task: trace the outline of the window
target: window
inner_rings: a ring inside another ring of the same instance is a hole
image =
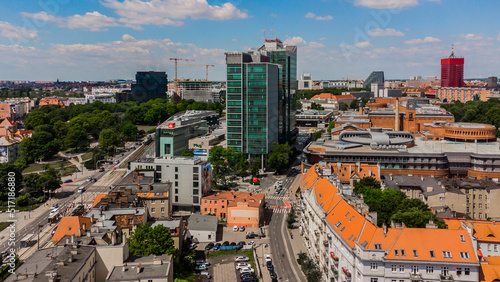
[[[375,249],[381,249],[381,244],[375,244]]]
[[[175,178],[177,181],[178,177],[178,174],[175,174]]]
[[[443,251],[442,254],[443,252],[443,258],[447,258],[451,259],[452,257],[451,252],[447,251]]]
[[[468,252],[460,252],[461,259],[465,260],[469,260],[469,256]]]
[[[178,172],[178,167],[175,167],[175,172]]]
[[[395,256],[398,257],[399,257],[399,254],[398,249],[395,249],[394,252],[395,252]]]
[[[151,213],[155,213],[155,208],[151,208]]]
[[[179,192],[177,188],[175,190],[175,194],[178,194]]]
[[[193,182],[193,187],[197,188],[198,186],[199,188],[198,184],[199,186],[199,182]]]
[[[482,205],[483,204],[479,203],[479,209],[482,209]]]
[[[133,219],[129,219],[129,224],[133,224]]]
[[[417,251],[415,248],[413,251],[413,255],[416,259],[418,256]]]
[[[405,270],[405,266],[403,265],[399,265],[399,267],[400,273],[404,273]]]
[[[165,208],[162,207],[161,209],[161,213],[165,213]]]
[[[348,216],[350,212],[347,212],[345,216],[346,218]]]
[[[435,254],[433,250],[430,250],[430,254],[431,258],[435,258]]]
[[[151,200],[151,204],[155,204],[155,200]]]
[[[370,282],[378,282],[378,278],[372,278],[371,277]]]
[[[479,195],[479,200],[482,200],[482,195]]]
[[[371,263],[371,270],[374,271],[378,270],[378,263]]]
[[[199,202],[199,197],[197,196],[193,196],[193,204],[198,204]]]
[[[456,273],[457,275],[461,275],[462,273],[462,269],[460,268],[456,268]]]
[[[494,252],[497,252],[497,245],[495,243],[494,248]]]
[[[175,181],[175,187],[178,187],[178,181]],[[175,190],[177,191],[177,189]],[[178,192],[176,192],[176,193],[177,193]]]
[[[193,180],[199,180],[199,174],[193,174]]]
[[[411,267],[411,271],[413,274],[417,274],[419,271],[419,266],[417,265],[412,265]]]
[[[340,231],[341,232],[343,232],[345,228],[344,226]]]
[[[199,195],[199,189],[193,189],[193,195]]]
[[[464,268],[464,274],[466,275],[470,275],[470,268]]]
[[[434,271],[434,267],[432,266],[426,266],[426,273],[428,274],[432,274]]]
[[[460,235],[460,239],[462,243],[465,243],[465,237],[462,235]]]
[[[339,228],[342,223],[340,222],[342,221],[338,221],[335,225],[336,228]]]
[[[193,173],[198,173],[199,172],[199,168],[197,167],[193,167]]]
[[[396,265],[392,265],[392,272],[395,272],[393,273],[397,272],[397,266]]]
[[[401,256],[404,257],[405,257],[405,250],[403,249],[401,249]]]
[[[161,171],[161,166],[159,165],[156,166],[156,171]]]
[[[175,202],[178,202],[178,196],[175,196]]]
[[[449,273],[449,268],[447,267],[441,267],[441,274],[444,275],[448,275]]]
[[[161,200],[161,204],[164,204],[166,202],[163,200]]]

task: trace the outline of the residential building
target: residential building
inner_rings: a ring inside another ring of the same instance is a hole
[[[311,76],[311,74],[307,74],[305,73],[301,75],[299,80],[298,83],[298,90],[312,90],[313,88],[313,82]]]
[[[296,126],[299,127],[325,128],[327,128],[330,122],[333,120],[334,116],[333,111],[319,110],[296,110]]]
[[[302,200],[300,206],[301,225],[299,229],[305,240],[309,255],[316,261],[323,274],[322,281],[408,281],[454,281],[479,281],[479,264],[473,239],[467,230],[436,229],[434,224],[428,224],[428,228],[415,228],[375,226],[376,217],[370,216],[366,207],[357,203],[357,200],[347,200],[335,185],[330,176],[323,176],[318,165],[314,165],[302,175],[301,186]]]
[[[192,214],[187,221],[187,237],[191,238],[192,242],[202,243],[215,242],[217,241],[216,237],[218,226],[218,218],[215,216]]]
[[[219,115],[214,111],[188,111],[190,110],[178,113],[170,117],[156,128],[155,141],[155,147],[156,157],[171,156],[179,156],[183,151],[188,150],[189,140],[196,137],[205,135],[215,128],[219,125]]]
[[[131,84],[131,91],[125,90],[121,92],[116,92],[116,98],[118,103],[132,101],[145,102],[159,98],[162,99],[166,99],[167,85],[167,74],[164,72],[145,71],[141,72],[136,72],[136,83]]]
[[[498,79],[499,78],[491,76],[493,77],[488,77],[487,80],[487,86],[488,88],[492,88],[494,89],[498,88]]]
[[[67,98],[64,102],[65,107],[69,107],[71,104],[76,105],[82,105],[87,103],[86,98],[68,97]]]
[[[448,229],[461,229],[469,231],[476,240],[477,244],[478,256],[481,258],[496,258],[500,257],[500,225],[497,225],[497,222],[492,221],[480,220],[471,220],[452,218],[446,218],[445,221]]]
[[[65,236],[72,236],[72,235],[80,237],[84,235],[87,230],[89,230],[93,223],[91,218],[87,217],[77,216],[67,216],[62,218],[59,223],[51,240],[55,245],[61,239]]]
[[[200,212],[201,198],[211,191],[212,173],[211,165],[206,157],[164,157],[160,158],[139,159],[130,163],[130,170],[139,170],[146,177],[154,177],[155,181],[164,183],[168,182],[172,184],[171,193],[169,198],[171,202],[173,215],[177,215],[181,213],[189,214],[193,212]]]
[[[85,94],[85,103],[93,103],[97,101],[98,101],[105,104],[108,103],[116,103],[116,99],[114,98],[114,94],[107,94],[105,93],[99,94],[92,92],[92,94]]]
[[[213,103],[221,99],[215,100],[214,94],[220,92],[214,92],[212,87],[213,81],[189,80],[183,80],[179,82],[179,93],[183,100],[188,100],[192,99],[196,101],[201,102]]]
[[[464,58],[459,58],[455,57],[453,49],[451,55],[447,58],[441,59],[441,87],[465,87],[464,78]]]
[[[442,87],[437,89],[436,97],[442,101],[446,100],[447,102],[460,101],[464,103],[475,100],[486,101],[491,98],[499,98],[500,94],[494,89],[481,88],[461,87]]]
[[[15,135],[6,135],[8,136],[4,136],[0,137],[0,163],[15,162],[19,156],[20,152],[19,145],[22,140],[23,139]]]
[[[104,235],[105,234],[111,245],[120,244],[129,237],[140,224],[145,224],[148,220],[148,213],[145,207],[137,207],[133,208],[93,208],[88,212],[86,216],[91,218],[93,224],[89,231],[91,234],[95,234],[99,233]],[[123,215],[131,215],[126,217],[120,217]]]
[[[384,72],[382,71],[373,71],[364,82],[363,85],[364,88],[366,88],[370,87],[372,83],[383,83],[385,82],[384,77]]]
[[[64,108],[65,107],[65,103],[67,100],[67,98],[65,97],[45,97],[41,99],[38,105],[41,107],[47,105],[56,105],[60,106]]]
[[[36,252],[23,263],[22,271],[18,270],[14,274],[7,277],[4,281],[23,281],[27,282],[44,281],[84,281],[95,282],[99,281],[96,276],[96,251],[94,246],[86,246],[74,244],[63,246],[57,246],[41,249]]]
[[[279,137],[283,134],[284,127],[283,120],[283,105],[279,103],[282,84],[282,72],[281,65],[270,63],[270,57],[257,53],[251,54],[234,52],[226,53],[227,71],[227,95],[226,99],[227,111],[227,146],[243,153],[258,157],[264,162],[268,153],[272,150],[272,144],[279,141]]]
[[[237,192],[233,191],[220,191],[203,197],[201,201],[201,213],[205,215],[214,215],[222,220],[226,220],[229,227],[236,226],[241,226],[257,228],[263,219],[265,202],[265,194]]]
[[[172,255],[166,255],[157,256],[152,255],[148,257],[140,257],[133,260],[129,260],[122,265],[117,265],[112,268],[107,276],[105,281],[110,282],[135,281],[174,282],[173,263]]]

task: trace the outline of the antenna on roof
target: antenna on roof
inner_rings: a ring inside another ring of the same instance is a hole
[[[266,35],[267,25],[267,20],[265,20],[265,23],[264,36],[265,41],[267,39]]]
[[[452,50],[451,54],[449,58],[455,58],[454,51],[454,44],[452,44]]]

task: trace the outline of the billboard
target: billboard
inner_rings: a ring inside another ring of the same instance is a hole
[[[202,175],[201,180],[202,194],[205,195],[209,192],[211,191],[212,183],[212,170],[211,163],[209,162],[205,163],[207,164],[202,165],[201,169]]]
[[[207,150],[205,149],[192,149],[193,154],[196,155],[206,156],[207,154]]]

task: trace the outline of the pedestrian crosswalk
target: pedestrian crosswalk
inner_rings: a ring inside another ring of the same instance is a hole
[[[273,209],[273,213],[279,213],[286,214],[290,211],[289,210],[288,208],[273,208],[272,211]]]
[[[272,195],[274,196],[266,196],[266,199],[283,200],[289,200],[289,198],[284,196],[278,196]]]

